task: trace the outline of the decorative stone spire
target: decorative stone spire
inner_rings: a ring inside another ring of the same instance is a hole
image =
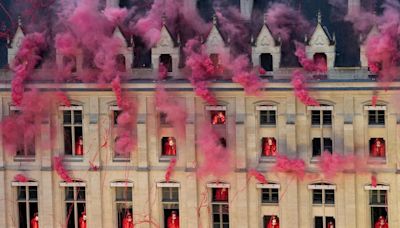
[[[217,18],[216,14],[214,14],[212,20],[213,18],[213,25],[215,25],[216,27],[217,23]]]
[[[18,26],[21,27],[22,27],[22,20],[21,16],[18,16]]]
[[[322,23],[322,19],[321,12],[319,9],[317,15],[317,20],[318,24],[321,24]]]
[[[166,24],[166,20],[167,18],[165,12],[162,14],[162,25],[165,26]]]
[[[264,13],[264,15],[263,22],[265,26],[267,23],[267,13]]]

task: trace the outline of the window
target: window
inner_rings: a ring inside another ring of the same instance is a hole
[[[321,156],[321,152],[323,151],[327,151],[331,153],[332,153],[332,139],[328,138],[313,138],[312,143],[312,156],[314,157]]]
[[[33,224],[38,224],[38,195],[37,186],[18,186],[17,189],[18,216],[18,220],[19,228],[25,228],[32,227]],[[29,182],[27,183],[31,183],[33,182]]]
[[[135,43],[134,50],[134,57],[135,55],[134,62],[134,67],[137,68],[150,68],[151,66],[151,49],[147,48],[145,44],[140,36],[134,36],[133,41],[134,45]]]
[[[122,54],[118,54],[116,57],[116,69],[120,72],[126,72],[126,59],[124,55]]]
[[[315,216],[314,219],[314,227],[317,228],[334,228],[335,226],[335,218],[333,217],[325,216],[327,217],[321,216]]]
[[[333,205],[335,202],[335,194],[333,189],[314,189],[312,195],[313,193],[313,203],[314,205],[321,204]]]
[[[159,58],[159,60],[160,64],[164,64],[162,65],[169,71],[167,72],[172,72],[172,59],[171,55],[167,54],[161,54]]]
[[[260,113],[260,125],[276,125],[276,111],[274,110],[261,110]]]
[[[163,137],[161,141],[162,143],[162,155],[165,156],[176,156],[176,139],[173,137]]]
[[[370,148],[370,156],[373,157],[379,157],[384,158],[385,156],[385,140],[382,138],[371,138],[369,142]]]
[[[132,224],[132,228],[133,226],[133,215],[132,194],[132,187],[129,186],[130,183],[118,182],[119,186],[115,187],[116,197],[115,201],[116,203],[117,215],[118,223],[118,227],[124,227]]]
[[[70,107],[62,107],[63,117],[63,122],[64,144],[64,151],[66,155],[79,156],[83,156],[83,138],[82,117],[83,119],[82,112],[82,107],[78,106],[72,106]]]
[[[167,120],[167,113],[163,112],[160,112],[159,115],[160,125],[169,125],[168,121]]]
[[[225,115],[225,111],[211,111],[211,123],[214,125],[224,125],[226,121]]]
[[[225,138],[224,137],[220,137],[222,138],[219,138],[219,142],[222,147],[226,148],[227,147],[227,143]]]
[[[311,119],[312,125],[325,125],[323,126],[329,125],[327,126],[332,125],[332,111],[330,110],[312,110],[311,113]]]
[[[24,158],[28,157],[33,159],[35,156],[35,139],[34,135],[30,134],[24,134],[24,140],[21,140],[18,144],[16,148],[16,156],[19,157],[24,157]],[[27,118],[22,117],[21,114],[22,113],[20,109],[19,108],[15,106],[11,106],[10,109],[10,116],[13,116],[17,118],[22,118],[18,120],[22,120],[24,124],[29,125],[33,125],[35,124],[33,119]]]
[[[86,208],[85,201],[85,187],[83,186],[66,186],[65,189],[66,218],[67,224],[67,228],[74,228],[83,227],[80,225],[85,224],[86,226],[86,215],[85,206]],[[76,182],[79,183],[81,182]]]
[[[261,201],[262,203],[273,204],[278,204],[279,202],[279,189],[277,188],[263,188],[261,191]]]
[[[118,118],[122,112],[122,110],[121,110],[117,107],[114,108],[113,106],[112,115],[114,127],[115,126],[119,125],[118,124]]]
[[[279,228],[279,217],[275,215],[265,215],[264,217],[263,215],[264,225],[263,227],[270,228]]]
[[[228,191],[230,191],[226,188],[212,188],[212,216],[213,228],[229,228],[229,210],[228,195]]]
[[[383,110],[369,110],[368,113],[368,124],[371,125],[385,125],[385,111]]]
[[[219,68],[220,64],[219,58],[219,54],[217,54],[213,53],[215,54],[210,54],[210,59],[213,64],[213,65],[215,68]]]
[[[162,201],[164,213],[164,220],[165,228],[174,227],[173,224],[179,224],[179,191],[178,187],[162,187]]]
[[[387,190],[379,189],[375,189],[377,190],[370,190],[369,193],[369,201],[371,213],[371,227],[379,227],[380,224],[382,227],[386,227],[382,225],[388,225],[387,224],[388,217],[387,196]],[[376,186],[379,187],[383,185],[381,185]]]
[[[260,64],[262,68],[266,71],[273,71],[273,59],[271,54],[269,53],[264,53],[260,55]]]
[[[63,64],[64,68],[66,68],[72,72],[76,72],[77,70],[77,65],[76,56],[63,56]]]
[[[265,137],[261,139],[262,143],[262,156],[268,156],[266,157],[272,156],[276,156],[277,151],[276,140],[275,138],[271,137]]]
[[[314,63],[315,64],[317,65],[319,69],[326,69],[327,67],[327,57],[325,53],[315,53],[313,57]]]

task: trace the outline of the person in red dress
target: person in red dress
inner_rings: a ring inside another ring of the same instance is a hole
[[[277,217],[276,216],[272,216],[268,223],[266,228],[279,228],[279,221]]]
[[[269,137],[264,141],[263,149],[264,155],[267,156],[275,156],[276,154],[276,143],[274,139]]]
[[[168,138],[164,145],[164,155],[169,156],[175,156],[176,154],[176,148],[175,139],[172,137],[168,137]]]
[[[86,225],[87,220],[86,216],[86,212],[85,211],[81,213],[81,217],[79,219],[79,228],[84,228],[88,227]]]
[[[170,216],[168,217],[167,222],[167,228],[179,228],[179,217],[176,212],[177,211],[172,211]]]
[[[215,200],[218,201],[228,201],[228,190],[225,188],[217,188],[215,194]]]
[[[34,215],[30,222],[30,228],[39,228],[39,222],[38,213],[34,213]]]
[[[132,216],[129,211],[128,211],[124,218],[123,219],[122,224],[122,228],[134,228],[134,226]]]
[[[223,112],[219,112],[213,116],[212,124],[214,125],[219,124],[225,124],[225,116]]]
[[[385,157],[385,147],[384,142],[380,139],[379,138],[375,140],[374,144],[373,144],[371,149],[372,155],[372,156],[377,157]]]
[[[334,225],[332,221],[331,220],[328,224],[327,228],[334,228]]]
[[[387,222],[385,218],[382,216],[381,215],[378,219],[378,220],[375,224],[375,228],[387,228],[389,227]]]
[[[75,148],[75,155],[83,155],[83,138],[81,135],[76,143]]]

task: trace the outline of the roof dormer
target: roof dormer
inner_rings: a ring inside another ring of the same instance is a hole
[[[213,24],[211,29],[204,43],[205,44],[207,53],[212,54],[217,54],[221,52],[228,51],[228,48],[226,47],[226,43],[221,33],[218,28],[217,23],[217,17],[215,14],[213,17]]]
[[[133,47],[133,41],[132,43],[131,39],[127,40],[126,37],[118,26],[114,29],[113,36],[115,38],[117,38],[123,41],[123,45],[121,47],[117,56],[116,57],[117,69],[121,72],[130,72],[133,61],[133,50],[132,45]]]
[[[152,49],[151,52],[153,69],[157,72],[166,71],[165,76],[172,73],[175,77],[177,76],[180,56],[179,44],[180,44],[179,37],[178,35],[176,43],[173,36],[169,30],[166,24],[166,18],[164,14],[162,21],[162,26],[160,32],[160,39]],[[160,64],[163,64],[164,69],[160,69]]]
[[[360,36],[360,44],[361,42],[360,49],[360,59],[361,67],[366,68],[368,68],[368,59],[366,55],[366,47],[368,39],[375,36],[379,34],[379,31],[377,26],[375,24],[370,30],[366,36],[364,40],[363,37]]]
[[[334,67],[335,59],[335,50],[336,46],[335,41],[335,35],[331,38],[326,28],[322,26],[322,19],[321,14],[322,13],[318,12],[317,21],[317,25],[314,31],[309,40],[307,40],[307,35],[306,38],[306,44],[307,42],[306,51],[307,57],[312,59],[315,58],[315,55],[325,55],[328,69],[330,69]]]
[[[13,37],[9,40],[8,51],[8,64],[11,64],[17,53],[20,47],[25,36],[25,34],[23,30],[22,21],[20,17],[18,19],[18,24],[17,29]]]
[[[265,71],[272,71],[278,69],[280,65],[281,53],[281,47],[280,42],[276,42],[270,30],[267,25],[264,19],[264,23],[256,39],[252,48],[252,59],[253,65],[258,66],[260,65]],[[270,56],[269,58],[265,58],[265,56]]]

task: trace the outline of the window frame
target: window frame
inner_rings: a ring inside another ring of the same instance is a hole
[[[308,189],[311,190],[311,194],[312,206],[335,206],[336,202],[336,185],[331,184],[327,183],[315,183],[317,184],[308,185]],[[315,194],[318,190],[319,191],[321,195],[321,203],[315,201]],[[327,193],[333,193],[333,201],[327,201]]]
[[[111,183],[111,187],[113,187],[114,197],[115,195],[114,201],[116,216],[116,223],[117,227],[121,227],[124,217],[119,214],[122,213],[122,210],[128,210],[129,212],[132,216],[133,218],[133,183],[132,183],[128,181],[119,181],[117,182],[113,182]],[[118,191],[120,190],[125,191],[126,189],[126,198],[124,199],[119,199],[118,196]],[[121,213],[120,211],[121,208]]]
[[[33,138],[33,143],[32,147],[30,147],[28,142],[27,143],[24,135],[24,139],[23,148],[22,150],[20,148],[16,148],[14,159],[15,160],[34,161],[36,156],[36,137]],[[22,111],[23,110],[19,107],[11,105],[10,107],[9,105],[9,116],[16,115],[20,115]],[[34,151],[31,154],[29,149],[30,148]],[[22,153],[22,154],[18,152],[22,151]],[[31,122],[31,124],[35,124],[33,123]]]
[[[84,117],[83,106],[81,105],[71,105],[70,107],[64,106],[60,106],[59,108],[61,116],[61,128],[63,138],[62,142],[63,152],[64,150],[64,155],[70,157],[82,158],[85,154],[85,152],[83,151],[83,155],[76,155],[75,146],[76,142],[75,128],[81,128],[83,142],[85,141],[84,138]],[[71,154],[67,153],[65,146],[65,127],[69,127],[71,130]],[[75,111],[80,111],[81,117],[81,122],[79,123],[75,123]],[[64,119],[66,111],[70,112],[70,119],[71,117],[70,123],[65,123],[65,119]],[[83,150],[84,150],[85,150],[85,146],[83,144]]]
[[[320,157],[321,156],[323,152],[328,151],[332,154],[334,149],[333,146],[334,146],[333,139],[329,137],[315,137],[313,138],[312,139],[312,158]],[[318,140],[319,141],[319,154],[318,154],[314,152],[318,152],[314,147],[314,140]],[[326,141],[330,140],[330,146],[326,146]],[[327,149],[330,148],[330,150]]]
[[[385,219],[388,220],[389,214],[388,209],[389,211],[388,198],[389,191],[390,189],[388,185],[386,185],[379,184],[375,187],[370,185],[365,186],[364,189],[368,191],[368,205],[370,217],[371,225],[374,226],[375,222],[376,222],[373,216],[374,210],[382,210],[386,211],[386,215]],[[380,203],[381,202],[372,202],[373,195],[372,197],[373,192],[376,192],[377,197],[376,197],[378,201],[380,201],[382,196],[381,193],[384,193],[384,202]]]
[[[257,113],[258,111],[258,122],[259,126],[264,127],[272,127],[277,125],[277,119],[278,115],[277,110],[277,106],[273,105],[259,105],[256,108]],[[270,122],[263,123],[262,121],[263,117],[262,112],[266,112],[267,118],[268,120],[269,118]],[[274,119],[274,121],[271,121],[271,119]]]
[[[216,186],[212,186],[210,187],[211,191],[211,214],[212,218],[211,219],[212,227],[214,228],[219,225],[219,228],[224,228],[225,225],[230,225],[230,215],[229,198],[229,194],[230,188],[225,186],[229,186],[230,185],[226,185],[222,184],[223,185],[216,184]],[[226,201],[222,201],[214,200],[215,191],[220,188],[226,188],[228,192],[228,200]],[[219,218],[219,222],[214,220],[214,215],[217,215]],[[227,215],[228,222],[226,223],[224,220],[224,215]],[[227,209],[228,213],[224,213],[225,209]],[[213,210],[217,208],[217,212],[215,214],[215,210]]]
[[[60,186],[62,186],[64,191],[64,201],[65,213],[67,213],[68,208],[68,204],[72,204],[73,208],[73,216],[72,213],[66,223],[67,227],[72,214],[73,217],[75,228],[79,228],[79,219],[78,204],[83,204],[84,208],[84,211],[86,211],[86,195],[87,191],[85,183],[78,181],[80,182],[66,183],[61,183]],[[70,189],[68,188],[72,188],[73,192],[73,199],[67,199],[67,189]],[[84,199],[78,199],[79,195],[78,187],[79,188],[83,188],[85,192],[84,193]],[[66,218],[64,219],[68,219],[68,214],[65,214]]]
[[[373,127],[378,127],[383,126],[383,128],[386,124],[386,105],[375,105],[377,106],[367,105],[369,106],[364,106],[364,110],[366,111],[367,119],[368,123],[367,121],[368,126]],[[380,122],[380,117],[382,117],[383,122]]]
[[[39,195],[38,186],[37,182],[31,181],[25,183],[17,182],[12,182],[12,186],[17,188],[16,189],[16,199],[18,215],[18,224],[22,224],[20,220],[21,216],[19,216],[21,212],[19,209],[20,204],[25,204],[25,213],[24,217],[26,218],[25,224],[27,224],[26,227],[30,227],[31,218],[32,219],[30,211],[34,209],[31,208],[31,204],[36,204],[37,211],[32,213],[32,217],[35,213],[39,213]],[[30,189],[36,189],[36,199],[30,197]],[[24,195],[25,195],[24,199],[20,199],[19,196],[21,187],[22,188],[24,188]]]
[[[311,112],[310,113],[311,119],[310,117],[312,127],[332,127],[334,119],[333,105],[323,104],[319,105],[321,106],[307,106],[307,110]],[[330,120],[329,121],[325,121],[325,117],[326,115],[330,116]],[[317,121],[313,122],[315,121],[313,120],[319,120]]]
[[[158,182],[156,186],[160,189],[159,193],[162,212],[162,217],[165,224],[167,222],[168,218],[168,214],[164,213],[167,211],[177,211],[178,217],[180,214],[180,205],[179,201],[180,195],[180,184],[176,182]],[[172,197],[170,199],[164,200],[164,191],[169,191],[169,195]],[[176,199],[173,197],[174,191],[177,195]]]
[[[265,187],[267,188],[261,188],[261,204],[272,205],[278,205],[280,200],[279,197],[279,188]],[[267,194],[269,200],[265,201],[264,200],[264,194]],[[276,200],[272,200],[274,199],[274,194],[276,194]],[[269,191],[267,193],[263,192],[265,191]],[[275,191],[277,192],[274,192]]]

